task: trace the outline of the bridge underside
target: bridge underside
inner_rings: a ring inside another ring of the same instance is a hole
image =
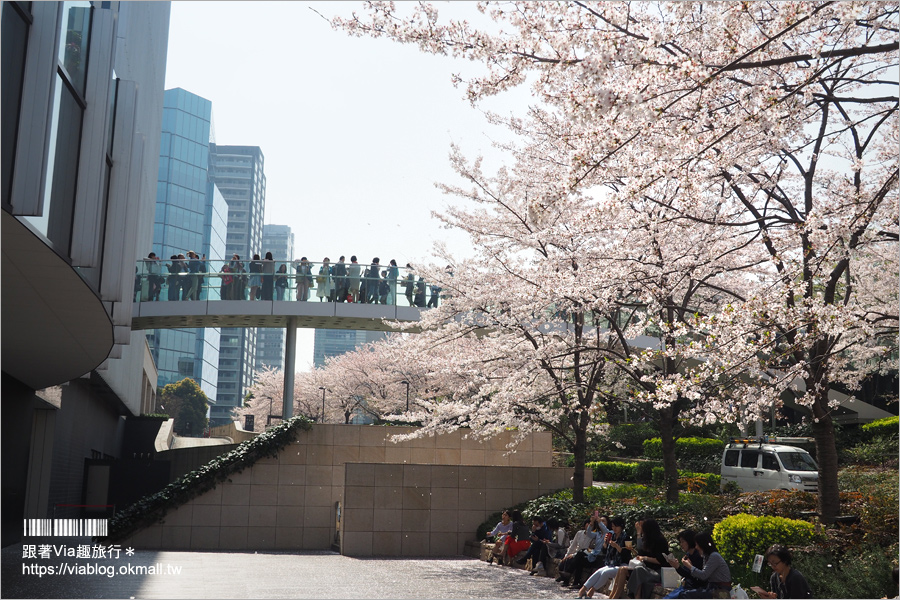
[[[384,321],[415,322],[419,320],[420,308],[412,307],[372,304],[313,302],[227,300],[162,302],[140,302],[133,305],[132,330],[180,328],[243,327],[287,328],[289,317],[296,317],[296,326],[303,328],[387,331],[397,330],[392,324]]]

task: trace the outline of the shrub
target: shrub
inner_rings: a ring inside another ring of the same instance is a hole
[[[638,422],[640,423],[628,423],[610,427],[606,440],[605,451],[611,455],[630,457],[641,457],[644,453],[643,441],[658,434],[658,432],[652,423]]]
[[[719,490],[721,479],[721,475],[710,473],[698,473],[687,471],[678,469],[678,479],[679,489],[694,492],[717,493]],[[664,467],[654,467],[652,470],[652,480],[654,484],[662,486],[664,483]]]
[[[525,522],[530,524],[531,519],[536,516],[545,519],[554,518],[559,521],[571,524],[579,520],[581,511],[575,508],[577,505],[570,500],[558,497],[555,493],[547,496],[543,496],[526,502],[522,511]]]
[[[663,466],[661,461],[642,461],[638,463],[635,478],[635,480],[639,482],[652,482],[652,477],[653,469]]]
[[[805,577],[811,586],[814,596],[818,598],[875,598],[892,597],[897,594],[897,587],[893,584],[891,575],[892,561],[882,548],[842,554],[828,552],[795,552],[793,558],[793,564]]]
[[[715,525],[713,529],[713,537],[720,552],[727,560],[732,560],[738,565],[750,565],[757,554],[764,554],[768,547],[777,543],[788,547],[807,546],[817,538],[812,524],[806,521],[767,516],[759,517],[747,514],[739,514],[728,517]]]
[[[692,467],[708,465],[714,465],[712,469],[717,470],[717,466],[725,447],[725,443],[718,439],[686,437],[676,440],[675,447],[675,454],[679,464],[683,464],[687,461],[691,461]],[[644,454],[652,458],[662,458],[662,444],[659,437],[645,440],[643,444]]]
[[[593,479],[596,481],[636,481],[637,463],[629,463],[614,461],[597,461],[588,463],[584,466],[593,470]]]
[[[898,453],[898,441],[896,437],[886,436],[882,437],[878,436],[869,441],[844,450],[843,455],[846,461],[854,464],[872,466],[884,466],[888,464],[896,464]]]
[[[751,492],[741,493],[726,503],[722,510],[723,515],[735,515],[743,513],[753,514],[759,516],[779,516],[794,519],[802,518],[805,513],[811,513],[817,511],[817,497],[814,493],[802,491],[784,490],[766,490]]]
[[[900,430],[900,417],[894,416],[873,421],[862,426],[861,428],[864,433],[870,440],[878,437],[897,437]]]

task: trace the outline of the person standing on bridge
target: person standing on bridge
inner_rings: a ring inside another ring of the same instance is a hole
[[[262,300],[273,301],[274,283],[275,263],[271,252],[266,252],[265,258],[262,262]]]
[[[299,301],[307,301],[312,280],[310,263],[308,261],[307,257],[303,256],[299,262],[295,262],[295,269],[297,276],[297,281],[296,286],[297,292],[296,299]]]
[[[377,303],[379,295],[379,285],[380,277],[379,270],[380,258],[374,257],[370,266],[365,275],[366,281],[366,296],[365,301],[368,303]]]
[[[171,261],[166,267],[169,273],[167,277],[168,291],[168,301],[177,301],[179,298],[179,277],[180,267],[177,253],[173,254],[170,259]]]
[[[353,302],[358,302],[359,300],[361,266],[357,263],[357,258],[354,254],[351,258],[351,264],[347,267],[348,279],[348,293]]]
[[[278,301],[283,301],[285,297],[285,293],[288,283],[287,268],[285,263],[281,263],[279,266],[275,276],[275,285],[276,297]]]
[[[331,274],[330,259],[325,257],[316,277],[317,289],[316,294],[320,301],[321,302],[330,299],[333,284]]]
[[[390,264],[387,275],[388,285],[388,291],[387,304],[392,305],[396,305],[397,282],[399,277],[399,269],[395,259],[391,259],[389,264]]]
[[[345,257],[342,255],[332,269],[333,281],[333,290],[331,296],[331,301],[336,302],[344,302],[347,294],[346,278],[347,268],[345,262]]]
[[[413,267],[410,263],[406,263],[407,275],[403,281],[404,292],[410,307],[414,306],[414,301],[413,297],[415,285],[415,277],[412,271]]]
[[[259,292],[261,285],[262,262],[259,254],[254,254],[249,266],[250,278],[250,295],[249,300],[254,301],[258,299],[257,295]]]
[[[238,254],[233,254],[232,259],[229,264],[230,270],[232,274],[232,281],[227,300],[243,300],[246,278],[244,267]]]

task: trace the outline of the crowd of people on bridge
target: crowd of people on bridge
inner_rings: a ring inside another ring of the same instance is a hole
[[[681,531],[677,536],[682,555],[679,559],[669,551],[669,545],[657,521],[651,518],[638,519],[634,524],[635,538],[629,537],[624,518],[603,516],[596,510],[582,522],[580,527],[570,539],[565,523],[535,516],[529,528],[519,511],[509,510],[502,513],[501,521],[488,533],[485,542],[493,543],[488,561],[507,566],[524,565],[531,560],[531,575],[547,575],[551,561],[556,562],[559,574],[555,581],[578,592],[578,598],[651,598],[662,579],[661,570],[671,566],[681,578],[679,586],[669,590],[664,598],[729,598],[732,590],[732,576],[727,562],[718,551],[710,532]],[[774,545],[766,552],[765,559],[774,571],[770,581],[771,591],[753,588],[762,598],[811,598],[810,588],[802,574],[791,566],[791,553],[781,545]]]
[[[340,302],[395,305],[401,289],[409,306],[424,308],[437,307],[441,298],[446,296],[439,285],[427,283],[422,276],[416,277],[412,265],[407,263],[402,277],[396,260],[392,259],[383,267],[379,258],[375,257],[368,266],[359,264],[356,256],[351,256],[349,264],[342,255],[335,264],[326,256],[320,264],[312,263],[305,257],[288,262],[275,261],[271,252],[266,252],[264,259],[255,253],[250,261],[243,261],[238,254],[233,254],[213,276],[219,278],[220,300],[285,300],[308,301],[312,295],[321,302]],[[142,273],[136,266],[135,300],[158,301],[165,284],[168,301],[199,300],[210,272],[206,256],[189,251],[185,254],[171,255],[169,263],[163,264],[154,252],[149,253]],[[445,270],[452,277],[452,268],[447,266]]]

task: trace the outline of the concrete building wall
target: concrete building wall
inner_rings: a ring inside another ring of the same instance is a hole
[[[571,484],[572,469],[553,468],[550,433],[533,433],[521,443],[515,453],[506,454],[512,434],[506,433],[482,443],[465,437],[463,431],[393,444],[391,436],[410,432],[413,428],[321,424],[301,433],[274,458],[263,459],[216,487],[169,513],[162,522],[145,529],[123,542],[144,549],[242,550],[329,550],[336,539],[338,509],[340,505],[344,553],[356,556],[446,555],[461,554],[466,540],[474,540],[477,525],[495,511]],[[418,540],[404,542],[408,535]]]

